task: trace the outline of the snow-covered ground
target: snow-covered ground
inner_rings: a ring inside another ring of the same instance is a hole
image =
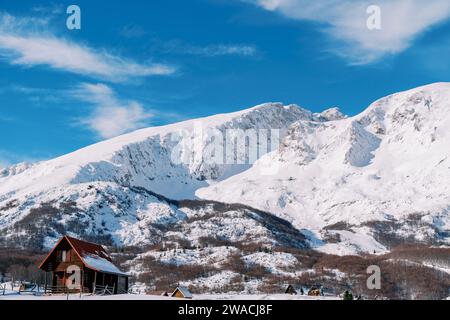
[[[276,274],[287,274],[286,269],[294,267],[298,261],[292,254],[280,252],[270,253],[261,252],[257,252],[243,257],[243,261],[248,265],[258,265],[264,268],[270,272]]]
[[[204,294],[206,295],[198,295],[196,298],[194,295],[194,299],[203,300],[341,300],[341,297],[331,296],[322,296],[316,297],[304,295],[275,294],[260,294],[238,295],[210,295]]]
[[[0,285],[0,300],[180,300],[179,298],[175,298],[158,295],[136,294],[127,294],[103,296],[87,294],[72,294],[66,295],[62,294],[48,295],[29,293],[19,293],[19,286],[15,286],[12,290],[10,283],[5,283]],[[303,295],[277,294],[238,294],[193,294],[193,299],[196,300],[339,300],[342,298],[335,296],[322,296],[318,297]],[[223,281],[227,277],[232,276],[232,273],[228,272],[224,272],[223,274],[219,274],[213,279],[208,279],[207,283],[203,282],[199,279],[199,284],[214,287],[210,284],[224,285]],[[4,285],[6,289],[3,295],[3,289]],[[144,291],[145,287],[142,288]]]
[[[204,248],[198,249],[176,250],[160,252],[151,251],[144,254],[137,258],[138,261],[141,257],[150,256],[155,258],[164,263],[170,264],[181,265],[195,265],[202,264],[220,267],[221,263],[226,262],[229,255],[237,251],[237,249],[233,247],[227,247],[222,246],[218,247]]]
[[[84,295],[80,296],[76,294],[68,295],[36,296],[29,294],[10,294],[3,296],[0,295],[0,300],[78,300],[85,301],[94,300],[179,300],[186,300],[182,299],[160,296],[154,295],[137,295],[133,294],[106,296],[98,296]],[[231,295],[227,294],[201,294],[197,295],[193,294],[193,300],[341,300],[341,298],[331,296],[315,297],[303,295],[273,294],[247,294],[239,295],[235,294]]]

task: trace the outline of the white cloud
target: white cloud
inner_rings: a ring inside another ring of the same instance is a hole
[[[28,18],[17,18],[7,14],[0,14],[0,57],[4,57],[12,64],[27,66],[45,65],[58,70],[62,70],[78,74],[90,76],[111,81],[122,81],[132,77],[139,77],[155,75],[167,75],[175,72],[175,67],[163,64],[142,64],[109,53],[104,50],[97,50],[85,45],[78,44],[68,40],[57,37],[43,30],[48,21],[42,19]],[[32,25],[33,31],[29,30]]]
[[[257,51],[254,46],[246,45],[210,45],[212,46],[200,47],[191,47],[186,49],[187,53],[191,54],[195,54],[209,56],[219,56],[230,55],[247,56],[251,56],[255,55]]]
[[[114,92],[109,86],[102,84],[89,84],[85,83],[72,93],[77,98],[94,105],[95,109],[88,118],[81,120],[81,124],[86,125],[95,132],[102,138],[110,138],[139,128],[145,126],[152,115],[146,112],[141,104],[135,101],[122,101],[117,98]]]
[[[46,5],[38,5],[30,9],[34,12],[44,15],[51,15],[55,16],[60,14],[64,14],[64,8],[62,4],[50,3],[52,4]]]
[[[314,1],[304,0],[241,0],[257,5],[266,10],[276,12],[288,18],[299,20],[317,22],[321,25],[323,31],[341,44],[334,43],[333,52],[348,59],[354,64],[361,64],[373,62],[389,54],[397,54],[410,47],[414,39],[433,26],[448,19],[450,15],[450,0],[378,0],[374,1],[362,0],[318,0]],[[381,8],[382,30],[368,30],[367,25],[367,8],[371,5],[376,5]]]
[[[120,35],[126,38],[140,38],[147,35],[148,33],[144,28],[138,25],[134,24],[128,24],[121,28],[119,32]]]
[[[259,52],[255,46],[246,44],[215,44],[203,46],[198,46],[184,43],[180,41],[175,40],[166,43],[163,45],[163,49],[165,52],[174,53],[205,56],[209,57],[224,56],[254,56]]]
[[[0,115],[0,125],[3,122],[8,122],[13,121],[13,118],[9,116]]]

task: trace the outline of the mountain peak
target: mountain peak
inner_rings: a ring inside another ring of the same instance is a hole
[[[374,109],[381,107],[386,110],[386,107],[395,108],[399,106],[406,107],[419,104],[423,102],[432,101],[440,102],[444,102],[449,101],[450,95],[450,82],[439,82],[426,85],[404,91],[398,92],[382,98],[376,101],[367,108],[362,114],[372,111]]]
[[[347,118],[347,115],[343,114],[340,110],[339,107],[332,107],[334,108],[330,108],[318,114],[319,117],[327,121],[334,121],[343,119]]]
[[[242,114],[246,114],[256,112],[260,112],[279,113],[277,114],[286,113],[284,114],[290,113],[294,114],[298,116],[303,119],[307,119],[309,120],[313,118],[313,113],[307,109],[303,108],[296,104],[290,104],[286,105],[280,102],[268,102],[261,104],[257,105],[251,108],[245,109],[241,111],[236,113],[237,115]]]

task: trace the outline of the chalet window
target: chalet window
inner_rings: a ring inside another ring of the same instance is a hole
[[[66,262],[67,260],[67,252],[66,250],[62,250],[61,253],[61,260],[62,262]]]

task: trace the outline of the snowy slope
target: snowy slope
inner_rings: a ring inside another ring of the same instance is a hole
[[[354,117],[325,122],[302,120],[292,125],[280,149],[262,158],[250,169],[212,186],[197,191],[198,197],[228,202],[245,203],[254,207],[272,212],[292,222],[296,227],[313,230],[312,240],[322,250],[332,253],[348,254],[359,251],[382,252],[390,245],[385,236],[390,235],[392,239],[409,238],[419,241],[434,241],[438,239],[448,243],[450,226],[449,210],[450,202],[450,83],[439,83],[388,96],[374,103],[362,113]],[[259,166],[266,167],[268,163],[277,168],[274,175],[261,175]],[[319,240],[329,238],[336,240],[326,245]]]
[[[0,203],[11,194],[31,194],[50,190],[57,186],[95,181],[111,181],[125,185],[142,186],[169,197],[178,199],[191,198],[198,187],[208,185],[207,179],[221,179],[228,168],[223,165],[207,164],[202,162],[201,155],[183,162],[182,155],[175,154],[175,148],[183,138],[187,144],[199,138],[199,150],[207,151],[207,145],[211,143],[211,131],[216,129],[223,133],[226,129],[285,129],[294,122],[300,119],[310,119],[316,115],[294,105],[286,106],[276,103],[269,103],[238,112],[182,122],[167,126],[144,129],[93,145],[56,159],[34,164],[22,164],[0,171]],[[245,170],[249,165],[233,170]],[[193,136],[199,133],[204,136]]]

